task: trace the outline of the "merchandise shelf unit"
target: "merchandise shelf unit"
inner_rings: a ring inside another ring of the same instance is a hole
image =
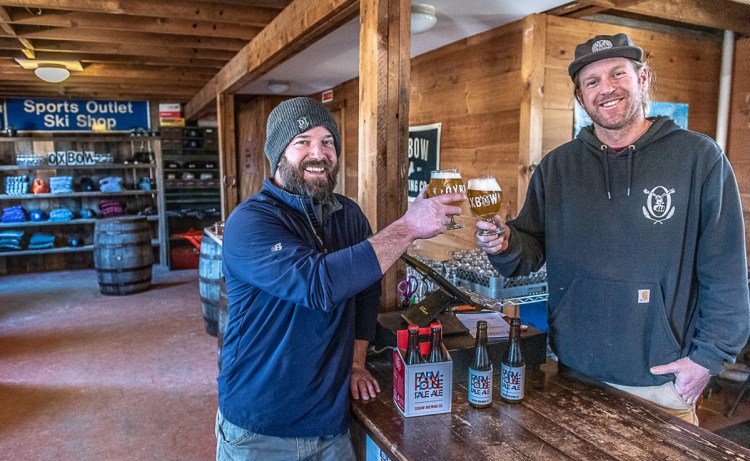
[[[164,193],[161,142],[158,137],[139,137],[107,134],[54,135],[0,138],[0,207],[4,209],[20,206],[26,211],[22,222],[0,222],[0,243],[3,236],[13,232],[24,231],[17,248],[0,247],[0,274],[93,267],[94,230],[97,220],[107,216],[99,206],[107,202],[122,205],[126,216],[135,215],[145,216],[151,227],[151,240],[156,260],[163,265],[167,258],[167,234]],[[52,177],[71,177],[71,188],[49,192],[33,193],[33,180],[40,177],[49,188]],[[36,232],[55,236],[52,248],[29,249],[29,238]],[[51,211],[63,209],[72,212],[72,219],[59,221],[47,219]],[[99,180],[112,177],[120,178],[120,187],[100,189]],[[24,177],[28,179],[28,190],[6,186]],[[32,210],[45,215],[39,220],[31,220]],[[84,186],[82,178],[90,179]]]
[[[221,219],[220,211],[221,207],[217,129],[212,127],[161,127],[163,153],[165,197],[168,235],[172,236],[194,230],[200,230],[213,224]],[[187,240],[177,237],[168,239],[169,256],[168,263],[171,268],[186,268],[190,266],[186,259],[197,265],[199,253]]]

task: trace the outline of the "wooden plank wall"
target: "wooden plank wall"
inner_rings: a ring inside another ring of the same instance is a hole
[[[238,182],[238,204],[250,196],[259,191],[264,180],[270,176],[269,164],[264,152],[266,122],[272,109],[286,98],[273,96],[265,96],[252,98],[236,98],[236,142],[237,150],[236,167]]]
[[[750,236],[750,189],[750,38],[744,38],[736,42],[732,80],[732,88],[730,116],[730,124],[727,145],[727,153],[737,178],[742,199],[745,219],[746,242]]]

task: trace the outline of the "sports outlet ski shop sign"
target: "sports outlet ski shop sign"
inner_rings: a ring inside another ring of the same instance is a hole
[[[37,99],[8,98],[4,103],[4,127],[11,127],[20,132],[90,132],[94,131],[107,132],[126,132],[135,128],[150,129],[149,105],[148,101],[71,100]]]

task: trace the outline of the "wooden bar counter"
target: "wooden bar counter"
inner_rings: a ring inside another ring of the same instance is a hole
[[[465,383],[454,384],[451,413],[405,418],[392,401],[392,368],[389,350],[380,355],[368,358],[368,367],[381,384],[382,391],[378,398],[370,402],[352,401],[352,436],[359,459],[365,460],[365,433],[392,460],[550,460],[750,460],[749,450],[704,429],[691,425],[658,410],[621,391],[576,377],[569,373],[558,373],[556,363],[549,361],[538,370],[527,371],[526,394],[522,404],[505,404],[497,396],[497,376],[493,385],[496,396],[490,409],[476,410],[467,403]],[[454,373],[466,373],[466,370],[454,369]]]

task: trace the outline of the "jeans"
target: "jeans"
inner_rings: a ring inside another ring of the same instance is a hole
[[[355,456],[349,433],[319,437],[279,437],[269,436],[252,432],[239,427],[224,419],[221,413],[217,411],[215,432],[217,440],[216,461],[242,461],[246,460],[283,461],[295,460],[302,461],[355,461]]]

